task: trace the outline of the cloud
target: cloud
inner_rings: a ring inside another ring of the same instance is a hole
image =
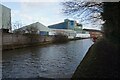
[[[61,0],[1,0],[1,2],[60,2]],[[63,1],[63,0],[62,0]]]
[[[58,23],[63,21],[64,19],[64,18],[60,11],[60,7],[59,2],[50,2],[52,3],[46,2],[37,2],[39,3],[34,2],[30,3],[32,2],[18,2],[16,5],[13,1],[13,5],[15,4],[14,8],[11,7],[12,15],[12,22],[20,21],[21,23],[27,25],[35,22],[39,22],[47,26],[50,25]]]
[[[58,2],[62,0],[60,0],[19,0],[22,2]]]
[[[30,15],[29,15],[17,10],[12,10],[12,22],[14,22],[18,21],[24,23],[22,24],[26,24],[34,21],[33,17]]]
[[[39,19],[40,22],[44,22],[46,26],[47,25],[53,23],[57,21],[63,20],[61,21],[65,20],[64,19],[60,9],[61,9],[60,4],[59,6],[59,2],[50,2],[52,3],[46,2],[33,3],[35,2],[32,3],[28,2],[22,2],[21,5],[21,10],[23,14],[28,14],[30,16],[31,15],[33,19],[33,21],[38,21]]]
[[[27,25],[35,22],[39,22],[47,26],[53,24],[57,21],[60,21],[58,17],[58,19],[56,18],[57,19],[52,19],[48,17],[36,15],[28,14],[21,11],[16,10],[12,10],[12,21],[13,23],[17,21],[22,22],[20,23],[25,24],[22,26]],[[55,17],[54,16],[54,18],[55,18]],[[62,20],[62,19],[61,18],[61,20]]]
[[[65,1],[69,1],[67,0],[1,0],[1,2],[56,2]],[[95,2],[119,2],[120,0],[83,0],[82,1]],[[80,1],[81,1],[81,0],[77,0]]]

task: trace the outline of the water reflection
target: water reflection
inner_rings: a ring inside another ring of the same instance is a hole
[[[70,41],[70,42],[63,44],[52,44],[47,46],[39,47],[35,47],[19,49],[14,50],[6,51],[3,52],[3,78],[31,78],[40,77],[57,78],[70,78],[79,64],[80,62],[83,58],[89,47],[93,44],[91,40],[90,39],[86,39],[84,40]]]

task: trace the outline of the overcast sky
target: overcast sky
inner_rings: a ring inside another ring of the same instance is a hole
[[[62,12],[62,5],[59,4],[63,1],[65,0],[14,0],[10,1],[12,0],[7,1],[9,0],[5,0],[1,3],[4,5],[10,8],[11,10],[12,22],[14,22],[18,21],[22,23],[23,25],[27,25],[35,22],[39,22],[45,25],[46,26],[54,24],[61,22],[65,21],[63,20],[67,18],[71,19],[73,19],[69,17],[64,15]],[[90,25],[84,25],[84,27],[90,28],[94,27],[92,28],[97,28],[95,27],[94,26],[89,24]]]
[[[47,26],[55,23],[60,22],[64,20],[64,18],[67,18],[62,14],[61,9],[61,7],[60,2],[49,2],[45,1],[47,2],[4,2],[3,4],[11,9],[12,22],[19,21],[20,21],[24,24],[29,24],[34,22],[38,22],[42,23]]]

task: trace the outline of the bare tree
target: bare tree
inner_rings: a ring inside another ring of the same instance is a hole
[[[102,39],[98,42],[95,43],[97,44],[92,45],[92,46],[88,51],[86,55],[80,64],[72,77],[72,80],[74,80],[78,78],[78,79],[89,78],[114,78],[118,79],[120,78],[119,75],[120,75],[119,66],[118,66],[120,62],[119,58],[118,54],[119,56],[120,39],[120,24],[119,26],[120,18],[120,2],[104,2],[103,7],[103,15],[102,13],[103,18],[105,21],[104,26],[103,24],[104,32],[105,36],[103,36],[107,38]],[[103,50],[104,49],[106,50]]]
[[[30,34],[36,34],[38,31],[37,27],[33,26],[29,26],[31,25],[23,27],[23,24],[21,22],[17,21],[12,24],[14,31],[13,30],[14,33],[23,34],[27,33]]]
[[[26,27],[26,29],[27,33],[32,34],[37,34],[38,30],[37,27],[29,26],[30,27]]]
[[[12,22],[12,25],[13,33],[18,34],[23,34],[24,32],[24,30],[19,29],[24,26],[23,25],[20,21],[14,21],[16,22]]]
[[[23,25],[20,21],[16,21],[12,23],[13,30],[14,29],[18,29],[22,27]]]
[[[94,26],[96,22],[98,26],[98,21],[102,19],[101,13],[103,12],[103,3],[99,2],[88,2],[84,1],[80,0],[82,1],[78,0],[70,0],[68,1],[62,2],[63,8],[62,10],[64,14],[71,16],[74,18],[79,19],[82,24],[82,22],[86,24],[92,23]],[[101,23],[100,24],[101,26]]]
[[[107,35],[105,36],[113,39],[117,39],[114,41],[118,41],[119,43],[120,36],[118,34],[120,33],[119,29],[120,31],[119,26],[119,13],[120,15],[119,10],[120,2],[86,2],[82,0],[81,1],[79,0],[70,0],[68,1],[62,2],[63,8],[63,13],[74,17],[79,19],[81,23],[82,22],[86,22],[84,23],[89,24],[93,23],[91,24],[98,26],[96,25],[100,25],[103,26],[102,30],[104,30],[104,34]],[[101,20],[105,21],[104,22],[104,25],[103,22]]]

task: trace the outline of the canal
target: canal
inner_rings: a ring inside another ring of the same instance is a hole
[[[13,50],[3,51],[2,57],[3,65],[2,74],[3,78],[34,78],[38,77],[53,78],[70,78],[73,74],[79,64],[85,55],[87,51],[89,48],[93,43],[91,39],[83,39],[85,40],[80,40],[72,41],[62,44],[52,44],[40,47],[41,46],[34,47],[24,48]]]

